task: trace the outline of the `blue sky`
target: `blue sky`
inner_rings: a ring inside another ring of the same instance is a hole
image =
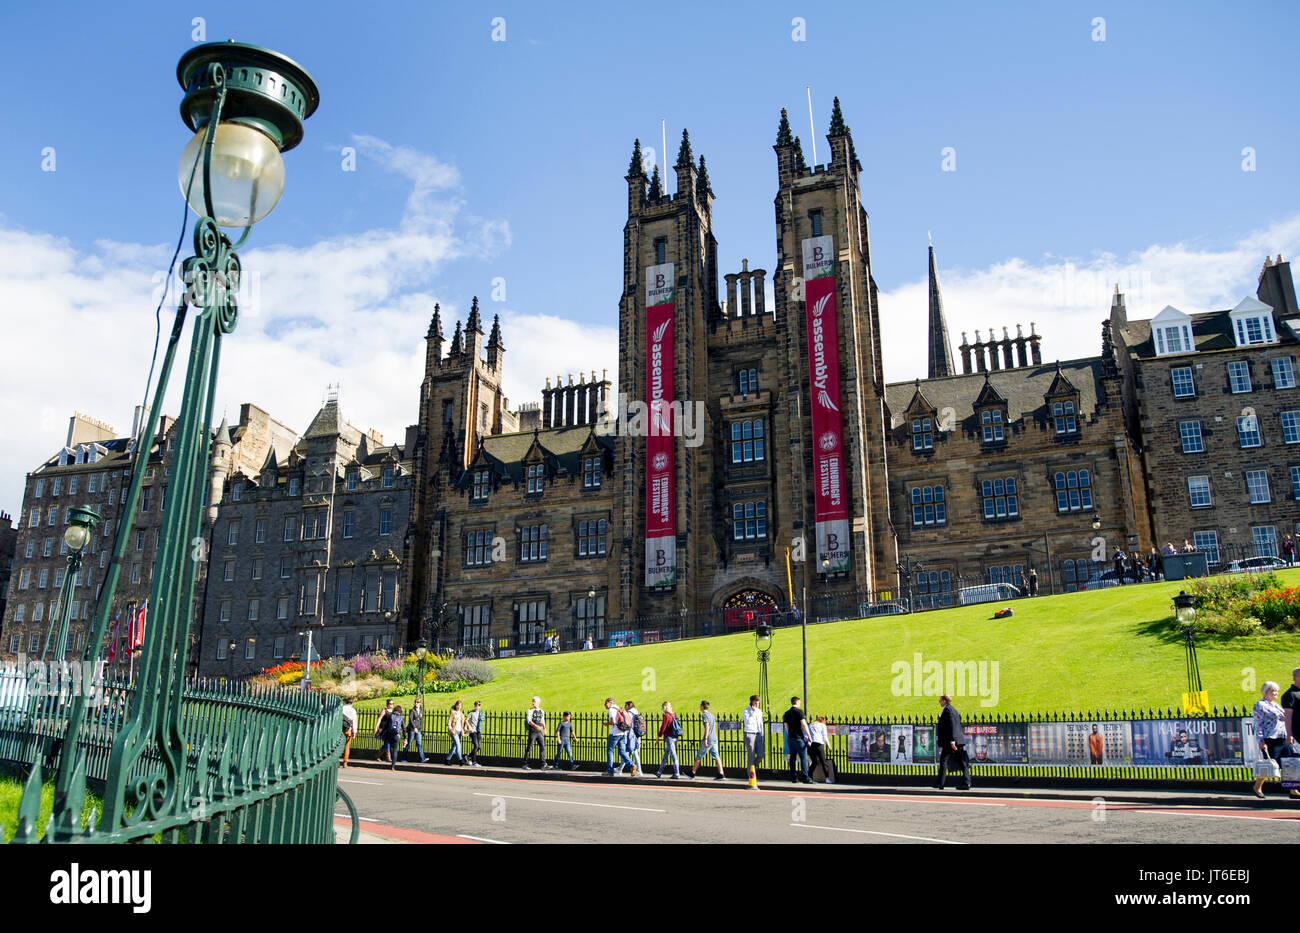
[[[1128,4],[745,4],[612,4],[224,3],[206,8],[175,3],[6,5],[0,27],[12,40],[0,65],[0,246],[0,308],[10,354],[34,361],[0,376],[8,452],[0,456],[0,508],[17,511],[23,473],[58,448],[73,407],[128,428],[132,400],[140,394],[153,336],[152,272],[165,267],[181,216],[175,164],[188,137],[177,116],[176,60],[192,43],[193,17],[203,17],[207,41],[231,37],[276,48],[310,69],[323,94],[302,146],[286,155],[287,192],[242,253],[265,285],[222,356],[221,408],[252,400],[301,431],[328,382],[341,381],[345,412],[393,438],[414,419],[424,329],[434,299],[463,318],[473,293],[504,320],[511,402],[536,398],[543,373],[617,365],[613,333],[620,287],[626,168],[634,136],[660,153],[660,118],[667,121],[671,164],[684,125],[709,165],[722,270],[773,265],[774,136],[782,105],[811,158],[805,85],[812,87],[820,157],[833,96],[839,95],[864,168],[862,190],[871,225],[874,274],[882,290],[887,374],[893,380],[922,375],[926,231],[933,231],[955,344],[961,330],[1039,320],[1047,357],[1094,354],[1110,280],[1121,278],[1158,309],[1168,300],[1190,311],[1226,305],[1250,291],[1265,253],[1291,253],[1300,237],[1300,136],[1294,51],[1300,15],[1295,5]],[[81,351],[97,363],[48,385],[49,354]],[[356,172],[341,170],[343,146],[358,149]],[[944,147],[956,149],[956,172],[940,170]],[[488,300],[496,277],[506,280],[506,300]],[[492,42],[494,16],[505,18],[505,42]],[[54,147],[56,171],[41,171],[44,148]],[[1255,170],[1242,171],[1244,148],[1255,150]],[[803,18],[807,40],[793,41],[794,19]]]

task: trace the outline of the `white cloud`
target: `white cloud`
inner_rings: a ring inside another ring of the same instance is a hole
[[[955,365],[961,367],[959,347],[964,330],[973,342],[977,329],[985,339],[991,327],[999,338],[1005,325],[1014,337],[1017,322],[1028,335],[1032,321],[1042,338],[1043,360],[1080,358],[1101,353],[1101,324],[1108,315],[1115,284],[1119,283],[1130,319],[1151,317],[1169,303],[1189,313],[1231,308],[1245,295],[1254,295],[1264,256],[1292,256],[1300,246],[1300,213],[1233,239],[1213,244],[1157,244],[1124,257],[1103,253],[1084,259],[1047,255],[1035,262],[1013,257],[983,270],[944,266],[942,248],[936,248],[940,283]],[[926,376],[928,287],[925,278],[880,293],[882,341],[886,377],[891,383]]]

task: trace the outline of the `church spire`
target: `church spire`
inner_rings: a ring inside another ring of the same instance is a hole
[[[928,378],[955,375],[948,333],[944,314],[933,244],[929,248],[929,283],[928,348]]]
[[[828,135],[833,136],[843,135],[847,132],[843,118],[838,97],[834,97],[833,108],[829,132]]]
[[[477,295],[472,298],[472,306],[466,326],[466,333],[471,334],[476,333],[481,334],[482,330]]]
[[[662,185],[657,164],[653,168],[651,179],[648,198],[652,202],[662,197]]]
[[[461,324],[458,319],[454,333],[450,350],[450,355],[455,356],[461,355],[463,351],[462,330]]]
[[[776,143],[778,147],[792,144],[791,130],[786,109],[782,108]]]
[[[692,152],[689,139],[688,131],[683,128],[682,135],[682,139],[676,164],[678,168],[691,167],[693,160]]]
[[[802,171],[808,168],[803,152],[800,139],[797,135],[793,140],[794,163],[795,168]]]
[[[627,178],[635,178],[644,176],[643,163],[643,157],[640,145],[639,138],[634,141],[634,148],[629,167]]]
[[[699,158],[698,168],[697,191],[701,197],[706,196],[713,199],[714,194],[711,188],[705,163],[705,159],[702,154]]]
[[[441,329],[440,314],[440,304],[436,302],[429,328],[426,334],[426,339],[437,339],[440,343],[444,336]]]

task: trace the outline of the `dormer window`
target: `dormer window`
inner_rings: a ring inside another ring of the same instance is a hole
[[[1229,314],[1232,325],[1233,336],[1237,347],[1276,343],[1277,337],[1273,326],[1272,308],[1255,298],[1247,297],[1240,302]]]
[[[382,482],[383,488],[392,488],[394,481],[394,471],[392,467],[385,467],[382,472]]]
[[[346,477],[346,487],[347,491],[355,491],[357,488],[359,479],[357,470],[348,470]]]
[[[237,502],[241,501],[242,495],[242,484],[237,480],[232,483],[231,496],[232,501]]]
[[[543,492],[544,472],[544,464],[534,464],[527,466],[527,494],[532,495],[539,495]]]
[[[916,451],[929,450],[933,449],[933,421],[930,416],[912,418],[911,425],[912,449]]]
[[[582,462],[583,476],[583,486],[585,489],[600,488],[602,479],[601,462],[601,458],[597,456],[584,457]]]
[[[476,470],[472,475],[471,500],[481,502],[487,500],[489,489],[489,470]]]
[[[986,409],[980,413],[984,444],[994,444],[1005,441],[1004,426],[1004,415],[1002,409]]]
[[[1150,321],[1156,356],[1196,352],[1193,340],[1190,316],[1171,306],[1167,306]]]
[[[1056,435],[1072,434],[1078,431],[1077,422],[1076,403],[1072,400],[1053,401],[1052,410]]]
[[[291,496],[295,496],[299,495],[300,487],[300,482],[298,477],[291,477],[288,482],[288,494]]]

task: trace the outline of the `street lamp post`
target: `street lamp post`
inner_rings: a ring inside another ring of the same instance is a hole
[[[922,563],[918,561],[914,562],[909,555],[905,555],[902,561],[896,563],[896,570],[902,578],[907,591],[907,606],[909,613],[913,608],[913,596],[911,586],[912,574],[922,571]]]
[[[311,680],[310,673],[313,656],[313,632],[310,626],[297,634],[301,636],[305,636],[307,640],[306,662],[302,679],[301,684],[302,689],[306,690],[310,688]]]
[[[428,650],[422,640],[415,652],[418,662],[418,696],[422,706],[423,700]]]
[[[755,629],[755,641],[759,666],[759,692],[765,717],[770,716],[769,682],[768,677],[768,665],[773,637],[773,629],[769,622],[765,620],[758,623]]]
[[[180,58],[176,74],[184,93],[180,109],[183,122],[193,134],[181,156],[177,178],[188,205],[200,215],[194,229],[195,254],[183,263],[184,293],[178,305],[147,420],[138,440],[131,479],[122,501],[123,521],[118,524],[110,563],[103,582],[93,630],[83,660],[97,658],[105,637],[113,599],[181,336],[191,307],[195,317],[179,413],[173,428],[172,491],[164,508],[149,599],[151,614],[129,718],[115,738],[107,766],[102,829],[113,833],[133,821],[160,819],[186,804],[187,795],[179,790],[186,771],[175,766],[187,753],[178,725],[181,717],[198,562],[193,557],[206,506],[202,492],[210,458],[211,426],[222,337],[235,328],[241,267],[236,251],[254,226],[276,206],[285,185],[282,153],[297,146],[303,138],[303,123],[319,104],[319,92],[311,76],[294,61],[269,49],[231,41],[195,45]],[[85,751],[75,744],[61,757],[54,804],[55,839],[66,840],[75,832],[85,781]],[[85,712],[85,697],[77,697],[68,713],[67,735],[78,735]],[[233,244],[222,228],[243,228],[239,241]],[[153,788],[140,800],[134,800],[137,787]],[[38,774],[28,791],[39,794]]]
[[[69,524],[63,535],[68,551],[65,575],[60,591],[57,630],[55,616],[50,618],[42,654],[43,661],[62,661],[66,658],[68,632],[72,611],[73,597],[84,551],[101,517],[91,508],[74,506],[68,509]]]
[[[1195,637],[1196,597],[1181,590],[1173,599],[1177,619],[1181,626],[1185,649],[1185,664],[1188,694],[1194,697],[1202,693],[1203,689],[1196,652]]]

